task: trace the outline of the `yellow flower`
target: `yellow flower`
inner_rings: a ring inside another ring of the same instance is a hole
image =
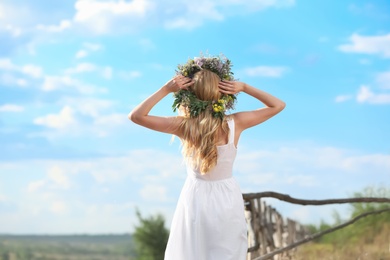
[[[225,102],[225,100],[221,99],[220,100],[219,98],[218,103],[224,104]]]
[[[183,74],[183,76],[187,77],[188,76],[188,72],[186,70]]]

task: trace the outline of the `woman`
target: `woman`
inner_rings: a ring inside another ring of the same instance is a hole
[[[238,184],[232,176],[233,163],[236,155],[239,137],[244,130],[261,123],[275,115],[285,108],[285,103],[277,98],[261,90],[255,88],[243,82],[235,81],[232,75],[230,61],[225,58],[217,57],[200,57],[189,61],[184,65],[179,65],[179,74],[170,80],[166,84],[140,104],[129,114],[129,118],[134,122],[150,129],[178,136],[182,142],[183,148],[183,153],[187,166],[187,178],[181,193],[172,222],[170,234],[165,254],[165,260],[246,260],[247,246],[247,234],[242,195]],[[226,110],[232,108],[236,99],[236,94],[241,92],[245,93],[259,100],[265,107],[251,111],[234,113],[226,116]],[[169,93],[174,93],[175,101],[173,107],[179,109],[179,116],[171,117],[164,117],[148,115],[152,108]]]

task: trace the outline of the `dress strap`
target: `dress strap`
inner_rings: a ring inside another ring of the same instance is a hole
[[[232,118],[227,121],[229,129],[229,143],[234,143],[235,131],[235,126],[234,119]]]

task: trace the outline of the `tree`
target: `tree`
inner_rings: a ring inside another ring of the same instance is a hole
[[[146,218],[142,217],[142,216],[138,209],[136,209],[136,214],[139,221],[139,225],[135,227],[135,231],[133,235],[135,242],[136,248],[136,252],[139,260],[163,260],[166,246],[168,240],[169,232],[165,227],[165,221],[164,217],[160,213],[154,216],[150,216]]]

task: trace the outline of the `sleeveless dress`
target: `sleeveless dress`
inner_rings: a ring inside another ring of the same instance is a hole
[[[244,205],[241,191],[238,184],[232,175],[233,162],[236,156],[237,150],[234,144],[234,120],[232,119],[227,122],[230,129],[228,145],[217,146],[218,154],[218,158],[216,166],[206,175],[201,175],[199,169],[192,167],[190,163],[187,163],[187,177],[181,192],[175,212],[172,221],[170,233],[164,260],[245,260],[247,252],[247,229],[244,211]]]

